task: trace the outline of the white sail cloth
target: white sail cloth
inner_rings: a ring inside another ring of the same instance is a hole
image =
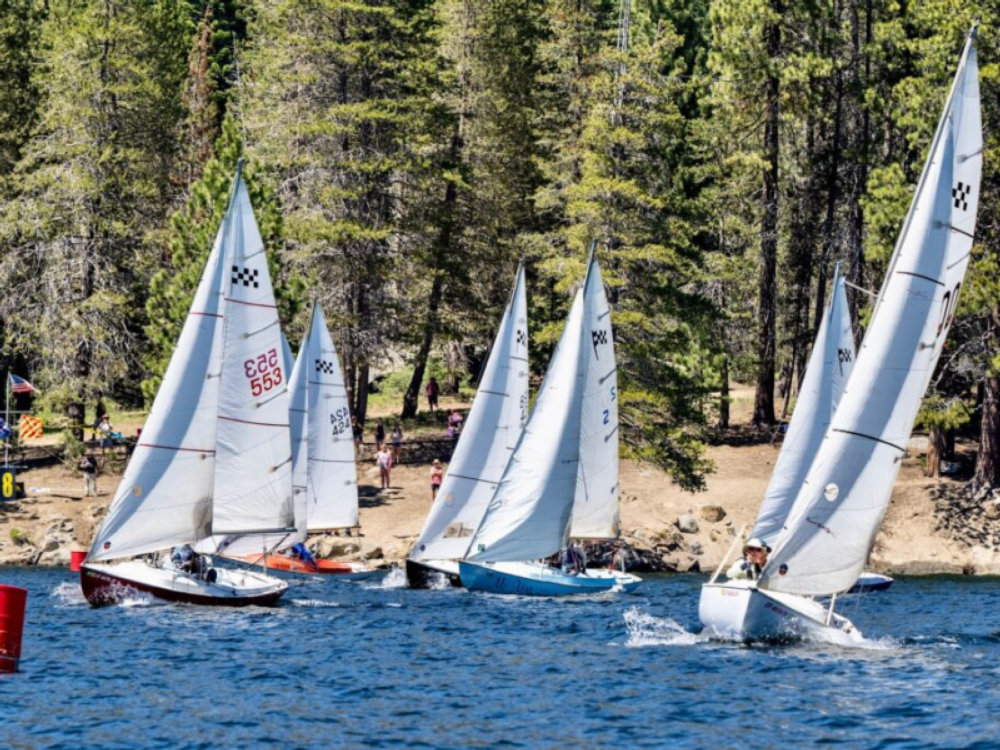
[[[617,370],[610,311],[599,267],[592,254],[588,273],[583,338],[590,355],[582,359],[586,367],[581,417],[579,468],[569,536],[579,539],[617,539],[620,534],[619,499],[619,436]]]
[[[289,386],[289,415],[292,458],[292,483],[294,514],[296,531],[292,543],[304,542],[307,537],[307,464],[308,442],[307,415],[307,349],[304,341],[291,371]]]
[[[214,481],[216,429],[221,362],[224,307],[223,294],[225,273],[232,264],[225,251],[229,222],[224,220],[220,227],[185,323],[140,438],[106,517],[98,531],[87,559],[94,562],[143,554],[198,541],[210,533],[212,514],[211,501]]]
[[[533,410],[481,524],[473,538],[468,560],[482,562],[516,562],[546,558],[558,552],[568,540],[580,473],[582,424],[588,371],[593,368],[606,375],[609,371],[607,362],[600,358],[610,353],[607,344],[595,344],[591,325],[606,320],[600,316],[607,306],[598,266],[592,254],[584,287],[577,292],[561,338],[552,358]],[[607,473],[608,462],[594,462],[587,479],[594,478],[595,486],[610,490]],[[586,405],[596,409],[600,403],[594,399],[587,399]]]
[[[304,367],[307,383],[307,512],[308,530],[315,531],[355,527],[359,525],[359,510],[355,452],[347,393],[337,354],[321,308],[318,304],[314,307],[309,334],[303,346],[305,353]]]
[[[291,453],[287,385],[289,373],[285,370],[280,325],[263,242],[256,222],[244,182],[239,175],[226,220],[230,225],[225,235],[227,266],[224,270],[225,300],[224,350],[219,400],[212,527],[215,536],[287,531],[294,528],[291,477]]]
[[[511,297],[505,310],[464,429],[434,503],[411,555],[414,560],[459,559],[468,552],[472,536],[479,525],[527,420],[528,406],[528,341],[526,296],[524,270],[519,268]]]
[[[951,322],[973,243],[982,165],[982,134],[977,60],[972,33],[966,48],[905,224],[886,275],[873,320],[864,340],[847,390],[761,579],[762,588],[805,595],[820,595],[848,590],[860,574],[887,506],[920,403],[936,365]]]
[[[834,279],[832,295],[815,340],[792,417],[761,506],[751,537],[773,544],[782,528],[836,411],[853,368],[856,355],[850,314],[844,280],[839,277],[839,267]]]

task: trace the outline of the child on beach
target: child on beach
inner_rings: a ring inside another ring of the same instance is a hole
[[[431,496],[433,502],[435,498],[443,480],[444,469],[440,460],[435,458],[431,467],[430,474]]]

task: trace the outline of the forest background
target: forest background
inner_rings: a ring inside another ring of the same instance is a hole
[[[244,156],[252,200],[269,251],[286,333],[297,344],[314,300],[323,304],[339,349],[355,414],[364,421],[373,377],[390,372],[406,381],[400,415],[412,417],[431,371],[453,390],[480,370],[520,261],[528,272],[533,373],[541,376],[594,241],[608,284],[618,349],[623,451],[666,469],[682,488],[699,490],[711,468],[705,441],[729,425],[730,383],[756,385],[753,422],[763,434],[788,413],[838,264],[851,285],[850,303],[860,338],[908,206],[967,34],[978,20],[986,157],[974,258],[955,324],[919,419],[931,435],[931,471],[960,434],[979,442],[974,482],[980,489],[1000,484],[1000,212],[998,8],[985,0],[89,0],[0,0],[0,370],[31,376],[46,408],[61,411],[106,400],[137,408],[152,401],[226,205],[236,161]]]

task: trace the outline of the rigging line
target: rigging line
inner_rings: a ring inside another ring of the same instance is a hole
[[[902,453],[906,454],[906,449],[895,444],[867,434],[841,429],[837,428],[833,428],[832,431],[854,436],[865,438],[888,446],[900,451]]]
[[[846,279],[842,279],[843,283],[848,286],[873,298],[877,298],[877,293],[865,288],[864,288],[849,281],[845,278]]]
[[[270,397],[262,401],[255,402],[255,407],[260,408],[265,405],[269,403],[275,399],[283,395],[287,394],[287,387],[286,389],[277,391]]]
[[[913,272],[905,271],[897,271],[898,274],[907,275],[924,280],[929,281],[939,286],[945,286],[944,283],[931,277],[921,274]]]
[[[606,380],[613,376],[617,371],[616,367],[610,372],[604,376],[599,379],[599,384],[603,385]]]
[[[975,241],[976,237],[972,234],[950,224],[949,223],[948,228],[955,232],[963,235]]]
[[[616,425],[612,431],[606,436],[604,438],[604,442],[607,443],[615,434],[618,430],[620,425]]]

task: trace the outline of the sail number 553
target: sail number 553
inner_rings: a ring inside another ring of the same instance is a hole
[[[244,369],[246,377],[250,380],[250,388],[253,396],[258,397],[283,383],[282,369],[278,365],[278,355],[276,349],[272,349],[267,352],[244,362]]]

